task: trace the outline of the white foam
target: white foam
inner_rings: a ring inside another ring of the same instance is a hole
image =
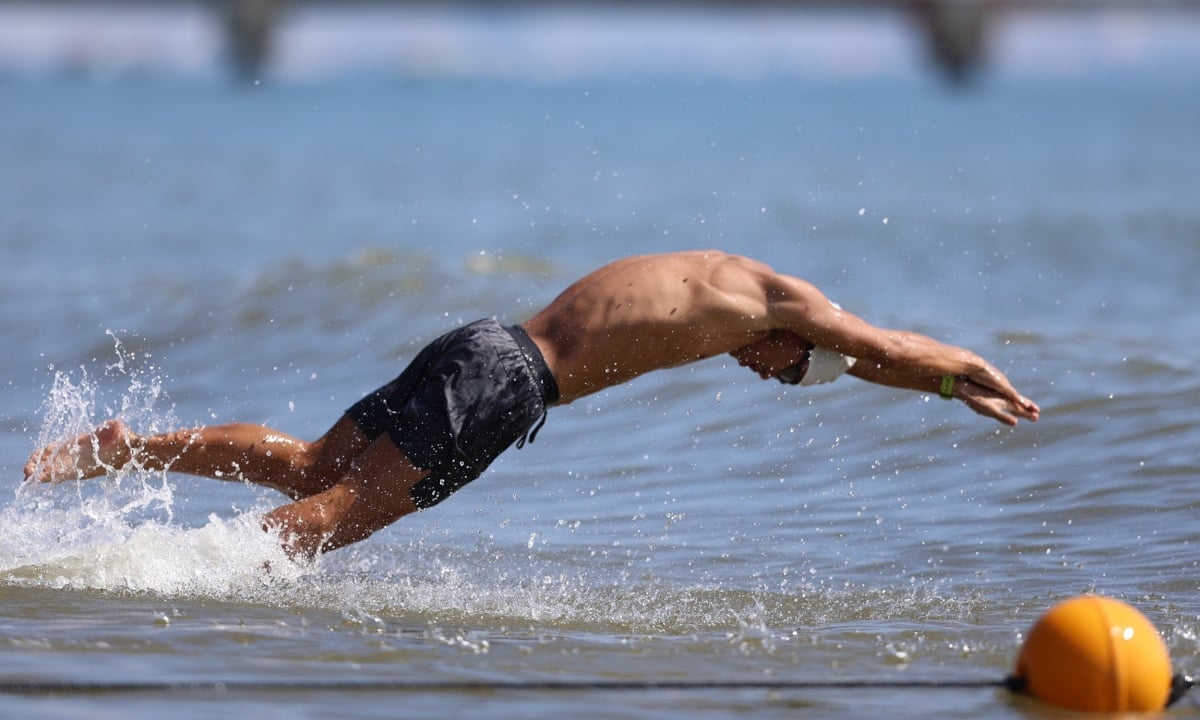
[[[308,571],[309,565],[288,559],[276,537],[262,530],[258,513],[246,512],[227,520],[214,516],[201,528],[184,528],[153,520],[130,525],[120,511],[101,516],[83,511],[83,507],[38,507],[46,502],[5,507],[0,514],[8,531],[0,542],[0,576],[7,582],[65,589],[249,599],[259,598],[273,585],[296,579]]]
[[[261,596],[263,589],[310,572],[311,564],[294,562],[286,556],[276,535],[262,531],[261,508],[232,513],[231,519],[210,516],[206,525],[193,528],[180,526],[175,517],[175,492],[167,474],[130,468],[110,471],[105,478],[48,485],[28,483],[19,487],[11,504],[0,510],[4,533],[0,534],[0,580],[60,588],[248,598]],[[85,367],[76,372],[56,371],[46,399],[37,446],[70,440],[95,428],[108,419],[121,418],[139,433],[158,432],[177,426],[169,407],[163,408],[163,380],[155,374],[149,352],[129,351],[112,331],[115,360],[96,378]]]

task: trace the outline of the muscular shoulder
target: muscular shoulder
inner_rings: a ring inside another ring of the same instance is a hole
[[[828,300],[818,288],[804,279],[775,271],[772,267],[762,262],[742,256],[722,253],[712,264],[711,280],[713,287],[725,294],[738,297],[754,305],[761,303],[772,326],[784,329],[795,329],[796,319],[799,315],[809,319],[818,311],[823,311],[830,307]]]
[[[785,293],[787,286],[769,265],[747,257],[716,250],[696,250],[629,257],[611,263],[578,282],[562,296],[576,303],[591,299],[604,306],[638,304],[645,307],[666,304],[698,313],[715,312],[722,309],[749,317],[762,317],[770,296]]]
[[[705,251],[709,260],[709,264],[715,276],[723,276],[725,280],[739,283],[750,282],[757,285],[766,286],[772,277],[776,275],[775,271],[768,265],[762,262],[745,256],[716,251]]]
[[[718,250],[695,250],[660,254],[640,257],[640,261],[653,267],[661,272],[674,274],[685,273],[698,280],[705,281],[719,287],[725,286],[740,287],[748,284],[757,285],[764,285],[768,277],[774,274],[772,269],[765,264],[747,257]]]
[[[706,277],[710,285],[717,291],[746,298],[767,301],[780,285],[779,280],[780,276],[768,265],[760,261],[740,255],[715,252],[707,257],[705,263]]]
[[[821,300],[823,296],[817,288],[803,279],[778,272],[768,264],[748,257],[716,250],[705,250],[666,254],[654,257],[680,267],[690,268],[696,276],[704,279],[716,290],[732,294],[760,297],[768,303],[781,302],[800,302],[805,303]]]

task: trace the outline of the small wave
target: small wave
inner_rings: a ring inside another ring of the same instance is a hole
[[[372,541],[321,560],[319,572],[306,578],[303,586],[292,587],[290,603],[339,612],[352,617],[371,617],[384,624],[403,627],[461,625],[483,630],[536,627],[558,632],[606,636],[666,636],[759,633],[764,636],[835,625],[881,627],[894,623],[896,618],[921,618],[923,622],[960,625],[987,614],[989,605],[982,590],[942,588],[934,583],[909,583],[899,587],[872,587],[849,584],[835,585],[801,579],[789,584],[753,588],[729,587],[720,582],[685,584],[632,567],[622,570],[592,564],[586,552],[549,558],[514,547],[500,547],[488,542],[467,549],[443,540],[419,539],[397,545]]]
[[[684,586],[652,575],[588,566],[586,554],[546,558],[488,544],[467,549],[448,542],[417,539],[398,546],[376,539],[309,563],[286,556],[276,534],[262,531],[260,507],[234,513],[229,519],[211,515],[201,527],[188,528],[169,518],[134,520],[134,508],[161,500],[155,478],[126,476],[118,481],[92,481],[103,489],[89,498],[80,493],[26,492],[21,500],[0,511],[6,532],[0,540],[0,585],[241,602],[329,611],[351,618],[372,618],[386,626],[463,625],[483,629],[536,626],[558,632],[609,635],[731,635],[766,642],[769,638],[828,625],[886,626],[896,617],[919,617],[928,622],[964,623],[982,612],[985,601],[969,592],[917,585],[895,588],[831,587],[801,581],[786,587],[750,589],[724,587],[719,583]]]
[[[343,257],[320,260],[295,256],[254,270],[235,288],[230,288],[221,304],[228,309],[213,314],[211,302],[198,309],[187,321],[189,334],[220,333],[231,327],[237,337],[258,337],[264,328],[304,331],[287,337],[313,337],[341,341],[346,334],[393,334],[397,317],[405,317],[411,334],[436,334],[448,329],[446,318],[462,316],[466,322],[490,314],[515,317],[546,298],[549,289],[542,280],[531,284],[528,277],[554,275],[555,266],[536,257],[518,253],[481,251],[436,258],[417,252],[404,252],[372,246]],[[476,279],[464,283],[464,273]]]
[[[131,525],[117,512],[98,517],[93,508],[50,508],[34,506],[9,506],[0,515],[8,531],[0,552],[5,559],[0,566],[0,578],[4,583],[60,589],[144,593],[169,596],[192,596],[246,600],[269,600],[272,587],[300,578],[308,568],[287,558],[277,538],[262,531],[257,514],[244,513],[227,521],[211,516],[207,525],[199,528],[183,528],[155,520]]]

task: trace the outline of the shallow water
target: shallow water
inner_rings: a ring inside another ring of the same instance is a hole
[[[3,390],[0,406],[0,468],[13,491],[0,508],[0,680],[11,682],[642,681],[1003,680],[1028,625],[1053,602],[1092,589],[1132,601],[1161,628],[1179,672],[1194,671],[1200,622],[1195,549],[1200,326],[1193,319],[1200,254],[1195,77],[1128,75],[1004,77],[956,94],[924,78],[654,77],[478,80],[361,78],[246,88],[210,79],[0,79],[0,247],[15,270],[0,288]],[[311,438],[442,330],[489,314],[517,322],[591,267],[619,255],[699,246],[739,250],[815,282],[842,304],[876,323],[918,330],[980,351],[1042,405],[1044,420],[1009,431],[939,399],[842,382],[804,391],[761,382],[726,358],[651,376],[555,410],[536,443],[508,454],[450,501],[309,566],[288,562],[256,522],[280,497],[237,483],[135,472],[92,483],[22,488],[19,471],[33,447],[120,415],[142,431],[245,419]],[[229,692],[0,698],[5,716],[210,717],[217,712],[269,717],[516,716],[880,716],[1041,717],[1051,713],[998,689],[804,690]]]

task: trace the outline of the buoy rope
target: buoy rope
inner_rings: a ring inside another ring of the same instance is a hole
[[[1168,708],[1182,698],[1191,688],[1195,686],[1196,682],[1191,676],[1181,673],[1177,673],[1172,678],[1172,682],[1171,691],[1167,703]]]
[[[512,692],[533,691],[537,692],[751,690],[779,691],[788,690],[834,690],[857,689],[901,690],[922,689],[972,689],[1003,688],[1019,694],[1025,690],[1024,680],[1010,675],[1002,680],[784,680],[680,681],[662,680],[636,681],[601,680],[457,681],[343,681],[309,682],[274,681],[136,682],[85,682],[51,681],[0,682],[0,694],[28,696],[52,696],[190,692],[220,694],[243,692]],[[1168,707],[1179,700],[1197,683],[1191,676],[1176,673],[1173,677]]]
[[[907,680],[899,681],[877,680],[819,680],[811,681],[767,680],[723,681],[679,681],[661,680],[639,681],[574,680],[484,681],[351,681],[303,682],[249,681],[161,682],[0,682],[0,693],[29,696],[46,695],[84,695],[193,692],[210,693],[254,692],[425,692],[592,691],[656,691],[836,689],[954,689],[1015,688],[1013,679],[999,680]]]

